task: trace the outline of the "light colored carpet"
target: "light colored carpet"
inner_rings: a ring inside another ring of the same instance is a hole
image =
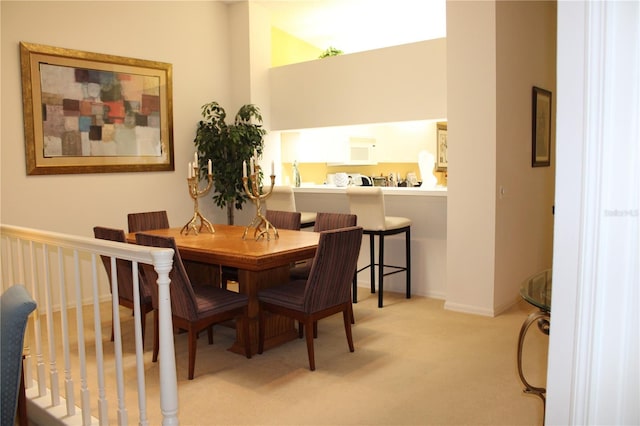
[[[543,403],[538,397],[524,394],[517,372],[516,355],[518,333],[529,312],[536,309],[522,301],[501,316],[490,318],[443,310],[443,301],[417,297],[407,300],[399,294],[385,293],[385,308],[377,308],[376,297],[362,291],[360,302],[353,307],[357,323],[353,326],[355,353],[349,353],[340,314],[319,322],[319,336],[315,342],[316,372],[309,371],[305,340],[295,340],[249,359],[226,350],[232,343],[235,331],[224,327],[215,328],[214,345],[206,345],[206,339],[199,340],[194,381],[187,380],[186,335],[176,335],[175,343],[179,392],[179,417],[181,425],[541,425],[543,416]],[[525,373],[532,384],[544,386],[548,339],[534,327],[530,329],[525,346]],[[156,365],[149,363],[147,370],[149,417],[151,424],[159,424]]]

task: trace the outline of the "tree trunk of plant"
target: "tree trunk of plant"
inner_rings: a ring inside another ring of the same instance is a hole
[[[227,204],[227,223],[230,225],[234,225],[234,208],[233,204]]]

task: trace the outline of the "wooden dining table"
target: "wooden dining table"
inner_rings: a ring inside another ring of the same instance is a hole
[[[244,226],[223,225],[215,224],[213,233],[206,232],[192,233],[187,235],[181,234],[181,228],[174,228],[143,231],[149,234],[173,237],[182,258],[206,264],[233,267],[238,269],[239,292],[247,295],[249,299],[248,311],[251,354],[256,354],[258,345],[258,329],[259,305],[257,294],[261,289],[288,282],[290,266],[294,262],[312,258],[315,254],[319,239],[319,233],[306,231],[278,230],[279,238],[254,240],[252,232],[247,233],[247,237],[243,240]],[[289,318],[277,315],[269,315],[266,319],[265,328],[265,350],[281,344],[297,337],[294,321]],[[236,331],[236,340],[229,350],[245,355],[244,343],[242,334]],[[129,233],[126,240],[135,244],[135,233]]]

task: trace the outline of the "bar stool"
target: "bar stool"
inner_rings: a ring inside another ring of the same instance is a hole
[[[410,233],[411,222],[410,218],[386,216],[383,193],[380,187],[348,187],[346,191],[349,200],[350,212],[357,215],[358,225],[363,227],[363,233],[369,235],[370,249],[370,260],[368,265],[357,270],[356,274],[370,267],[371,293],[375,293],[375,266],[378,266],[378,308],[383,307],[383,281],[385,276],[402,272],[406,272],[406,298],[411,298],[411,278]],[[405,233],[405,266],[384,265],[384,240],[386,236],[392,235]],[[357,281],[354,277],[353,286],[353,302],[357,303]],[[378,236],[379,244],[378,262],[375,261],[375,236]],[[391,272],[385,272],[385,268],[392,268]]]
[[[296,212],[295,197],[292,188],[289,186],[274,186],[272,194],[266,199],[267,210],[271,210]],[[301,228],[313,227],[316,219],[316,212],[301,212]]]

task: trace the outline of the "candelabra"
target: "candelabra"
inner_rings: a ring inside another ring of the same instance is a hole
[[[245,192],[253,202],[256,208],[256,215],[251,222],[245,229],[242,237],[244,240],[250,227],[255,228],[254,233],[255,240],[262,238],[271,239],[271,229],[275,239],[279,238],[278,231],[266,218],[262,213],[262,202],[266,200],[272,193],[275,181],[275,176],[272,171],[270,177],[271,181],[271,185],[267,193],[260,194],[260,188],[258,183],[260,166],[255,165],[249,177],[243,175],[243,185]]]
[[[212,224],[199,212],[198,198],[208,193],[212,186],[213,178],[210,165],[207,177],[208,181],[206,188],[201,190],[199,188],[198,167],[197,162],[189,165],[193,170],[189,174],[187,181],[190,195],[194,202],[194,213],[192,219],[180,230],[181,234],[188,235],[192,230],[197,235],[200,230],[201,233],[204,227],[211,233],[215,232]],[[200,221],[200,227],[196,225],[198,218]]]

